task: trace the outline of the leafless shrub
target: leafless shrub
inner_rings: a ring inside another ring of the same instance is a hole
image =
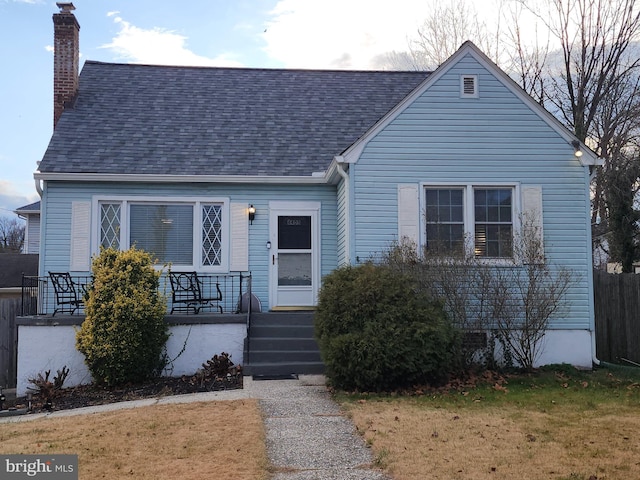
[[[487,343],[467,342],[463,348],[463,364],[467,367],[480,361],[490,366],[495,360],[495,341],[502,343],[502,359],[508,363],[512,359],[524,369],[532,369],[542,353],[544,336],[552,318],[559,316],[568,307],[566,295],[574,280],[573,272],[566,267],[551,265],[545,257],[540,227],[523,216],[519,233],[514,236],[512,249],[514,258],[491,261],[474,255],[469,238],[459,252],[434,248],[420,252],[413,243],[405,241],[394,244],[382,256],[382,261],[416,277],[421,288],[429,292],[433,297],[442,299],[447,313],[454,324],[465,332],[469,338],[478,333],[485,333]]]

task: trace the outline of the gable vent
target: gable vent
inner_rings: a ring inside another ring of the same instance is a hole
[[[460,78],[460,94],[462,98],[478,98],[478,80],[477,75],[462,75]]]

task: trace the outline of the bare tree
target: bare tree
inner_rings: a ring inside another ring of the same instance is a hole
[[[496,7],[499,13],[495,16],[496,24],[490,26],[475,9],[472,3],[462,0],[451,0],[436,4],[431,14],[408,40],[408,51],[386,53],[378,62],[384,67],[397,70],[412,70],[425,71],[435,69],[446,60],[467,40],[471,40],[497,61],[501,54],[498,39],[500,35],[499,12],[501,5],[501,0],[496,0]]]
[[[17,253],[21,252],[24,245],[25,233],[25,226],[15,218],[11,219],[7,217],[0,217],[0,253]]]
[[[548,97],[558,113],[573,130],[578,138],[584,141],[594,132],[593,125],[602,104],[621,82],[625,82],[629,73],[636,71],[640,65],[640,58],[631,44],[640,38],[640,13],[635,0],[546,0],[541,8],[529,8],[557,41],[562,53],[562,64],[557,72],[549,71],[552,92]],[[523,5],[532,3],[521,0]]]
[[[547,0],[531,6],[531,2],[520,1],[522,5],[529,5],[529,9],[548,30],[559,46],[562,56],[558,66],[547,64],[548,89],[544,98],[549,107],[573,130],[577,137],[592,147],[604,160],[604,168],[598,171],[593,186],[592,222],[594,238],[613,244],[609,250],[612,260],[621,262],[625,271],[631,271],[632,257],[637,257],[640,252],[635,245],[633,198],[637,177],[627,151],[638,135],[640,56],[638,46],[640,38],[640,10],[635,0]],[[631,191],[622,192],[623,185]]]
[[[546,100],[549,80],[546,73],[550,49],[550,39],[548,31],[535,25],[533,27],[533,38],[529,38],[532,34],[530,30],[531,26],[523,17],[524,8],[521,3],[511,3],[510,8],[504,10],[505,22],[505,29],[499,43],[505,45],[507,53],[507,59],[503,65],[505,71],[510,72],[523,89],[540,104],[544,105]]]
[[[534,222],[525,217],[522,221],[523,226],[520,234],[516,236],[514,243],[514,253],[522,267],[518,269],[492,268],[490,277],[489,300],[500,340],[516,361],[525,369],[532,370],[543,350],[543,339],[549,327],[550,320],[561,313],[568,307],[566,294],[574,281],[574,274],[566,267],[551,265],[544,256],[540,235]]]

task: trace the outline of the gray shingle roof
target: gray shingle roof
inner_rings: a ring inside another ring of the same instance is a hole
[[[394,72],[248,69],[160,66],[105,63],[86,61],[80,77],[80,92],[74,108],[64,111],[39,168],[40,172],[128,174],[223,175],[306,175],[326,169],[334,156],[345,150],[426,78],[426,72]]]
[[[40,210],[40,201],[38,201],[18,208],[13,212],[20,213],[38,213]]]

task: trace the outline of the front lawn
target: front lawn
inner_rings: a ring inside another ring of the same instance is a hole
[[[337,395],[353,419],[358,429],[373,449],[377,464],[393,475],[394,480],[459,479],[606,480],[640,478],[640,372],[623,369],[580,372],[568,367],[559,367],[527,375],[488,378],[475,386],[458,385],[454,388],[431,392],[421,391],[403,395]]]
[[[155,406],[104,413],[55,418],[45,418],[19,423],[0,423],[0,454],[77,454],[79,458],[79,478],[88,480],[101,479],[147,479],[170,478],[199,480],[209,478],[248,480],[265,480],[269,475],[262,420],[256,400],[241,400]]]

